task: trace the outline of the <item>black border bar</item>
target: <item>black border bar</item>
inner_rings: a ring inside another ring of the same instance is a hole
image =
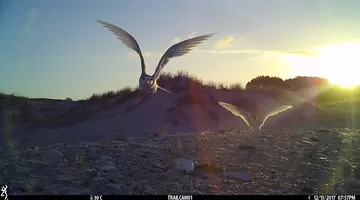
[[[360,200],[360,195],[300,195],[170,195],[153,195],[100,195],[84,195],[9,195],[7,200],[17,200],[30,199],[28,198],[39,200],[51,200],[62,199],[95,200],[121,200],[125,199],[142,200],[158,199],[169,200],[196,200],[216,198],[237,199],[241,198],[244,199],[257,199],[255,198],[264,199],[268,198],[285,199],[289,199],[296,200],[294,199],[309,200],[356,200],[356,199]],[[348,196],[355,196],[355,199],[350,197]],[[96,199],[95,196],[99,196]],[[330,199],[329,196],[333,196]]]

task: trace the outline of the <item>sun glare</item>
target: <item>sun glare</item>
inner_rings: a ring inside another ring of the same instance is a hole
[[[344,43],[320,48],[314,51],[319,55],[313,57],[301,55],[289,55],[289,54],[284,57],[287,63],[289,63],[294,69],[296,75],[312,76],[316,76],[323,77],[328,79],[330,83],[342,86],[343,87],[352,87],[360,84],[360,78],[357,74],[357,68],[360,68],[360,42],[355,43]]]

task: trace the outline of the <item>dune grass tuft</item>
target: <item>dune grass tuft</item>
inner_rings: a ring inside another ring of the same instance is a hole
[[[90,97],[82,101],[96,102],[103,101],[108,99],[112,99],[116,97],[120,97],[126,99],[127,99],[134,95],[137,89],[135,88],[136,89],[129,87],[125,87],[125,88],[115,91],[109,91],[104,93],[98,94],[94,94]]]

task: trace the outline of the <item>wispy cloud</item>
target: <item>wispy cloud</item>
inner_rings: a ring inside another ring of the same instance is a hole
[[[226,36],[218,41],[217,42],[214,46],[213,48],[216,49],[221,49],[228,48],[232,46],[232,42],[234,39],[234,37],[230,35]]]
[[[175,37],[169,44],[169,45],[173,45],[180,42],[188,39],[193,38],[200,35],[197,34],[197,32],[191,32],[191,33],[184,37],[183,38],[179,37]]]
[[[169,45],[173,45],[181,41],[181,38],[179,37],[175,37],[169,44]]]
[[[215,54],[247,54],[260,53],[265,52],[260,50],[243,49],[229,49],[227,50],[198,50],[199,52]]]
[[[304,50],[271,50],[251,49],[225,49],[221,50],[211,49],[209,50],[197,50],[197,52],[215,54],[261,54],[265,53],[278,54],[289,54],[301,56],[316,57],[319,55],[317,52]]]
[[[313,51],[301,50],[290,50],[288,51],[284,51],[284,53],[292,54],[297,55],[299,55],[311,57],[315,57],[319,56],[319,53]]]
[[[28,12],[27,19],[23,27],[24,33],[29,36],[31,36],[32,35],[35,21],[36,21],[41,13],[41,11],[39,9],[35,8],[31,8]]]
[[[188,39],[198,36],[197,33],[198,32],[192,32],[192,33],[188,35]]]
[[[153,56],[155,54],[151,52],[145,52],[144,51],[143,56],[148,57]]]

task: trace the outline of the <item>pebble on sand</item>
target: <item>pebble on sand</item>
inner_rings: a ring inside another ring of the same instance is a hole
[[[108,165],[109,166],[104,166],[100,169],[102,169],[102,171],[108,172],[117,171],[118,169],[118,168],[114,166]]]
[[[224,172],[224,175],[238,180],[249,181],[251,181],[251,178],[247,173],[243,172]]]
[[[194,170],[194,164],[191,160],[185,159],[178,159],[176,160],[175,169],[178,170],[182,170],[188,172],[190,172]]]
[[[52,150],[50,151],[46,151],[44,156],[47,158],[54,160],[67,162],[67,160],[61,152],[57,150]]]

